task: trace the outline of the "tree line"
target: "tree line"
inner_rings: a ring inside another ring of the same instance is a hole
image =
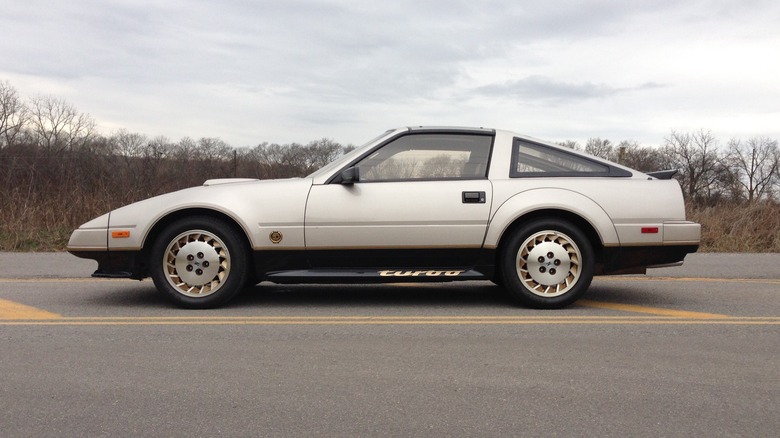
[[[752,137],[746,140],[732,138],[723,148],[710,131],[681,132],[673,130],[659,147],[642,146],[632,141],[622,141],[616,144],[609,140],[598,138],[590,138],[584,147],[585,152],[646,172],[669,169],[675,169],[679,171],[676,175],[687,201],[695,206],[714,205],[724,202],[749,203],[761,200],[775,200],[780,190],[780,151],[777,140],[766,137]],[[575,142],[563,142],[562,145],[576,149],[583,149]]]
[[[64,100],[51,96],[36,96],[25,100],[6,80],[0,83],[0,250],[62,249],[71,230],[85,221],[117,207],[155,195],[201,184],[211,178],[240,177],[265,179],[305,176],[354,148],[325,138],[305,143],[278,144],[264,142],[252,147],[233,147],[218,138],[208,137],[197,139],[187,137],[174,141],[162,136],[152,137],[122,129],[106,136],[99,132],[93,119]],[[644,146],[632,141],[613,142],[603,138],[590,138],[584,146],[572,141],[560,143],[644,172],[675,168],[689,209],[693,216],[704,211],[733,209],[737,205],[751,211],[768,209],[775,213],[763,215],[772,218],[780,217],[777,199],[780,188],[780,154],[777,140],[764,137],[731,140],[721,145],[709,130],[693,132],[672,131],[659,146]],[[757,250],[780,249],[779,223],[769,222],[769,229],[757,232],[764,244]]]

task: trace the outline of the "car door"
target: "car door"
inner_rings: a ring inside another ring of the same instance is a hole
[[[347,170],[352,179],[336,178],[324,184],[315,184],[310,191],[305,216],[305,239],[308,258],[312,267],[404,267],[467,266],[473,263],[483,243],[488,222],[492,197],[491,182],[486,178],[493,136],[484,134],[440,133],[413,133],[401,136],[370,152]]]

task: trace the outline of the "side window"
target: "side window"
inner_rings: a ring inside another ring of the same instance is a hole
[[[629,172],[577,155],[539,144],[533,143],[516,138],[513,143],[511,177],[582,176],[632,176]]]
[[[401,137],[383,146],[358,163],[359,177],[360,182],[450,179],[477,179],[486,177],[493,136],[485,135],[453,134],[414,134]]]

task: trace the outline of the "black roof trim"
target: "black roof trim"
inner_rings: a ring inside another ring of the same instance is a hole
[[[485,128],[479,127],[480,128],[437,126],[409,126],[407,129],[409,133],[438,133],[461,134],[495,135],[496,129]]]

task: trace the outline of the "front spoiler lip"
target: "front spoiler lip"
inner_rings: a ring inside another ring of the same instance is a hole
[[[126,271],[108,272],[104,272],[99,269],[94,272],[91,276],[95,278],[105,278],[120,279],[127,278],[131,279],[135,276],[130,272]]]
[[[81,258],[94,260],[98,262],[98,268],[92,275],[92,277],[99,278],[127,278],[140,280],[149,276],[144,262],[144,258],[139,251],[109,251],[105,249],[97,250],[68,249],[69,253],[77,257]]]

